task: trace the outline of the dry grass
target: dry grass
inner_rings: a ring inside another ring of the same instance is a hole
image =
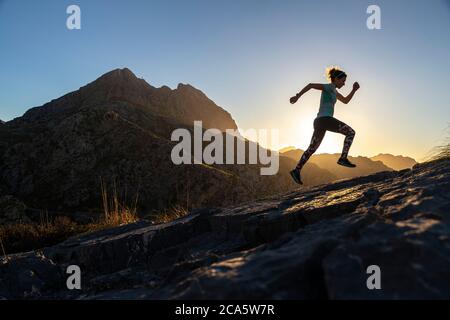
[[[43,211],[40,216],[40,221],[35,223],[19,223],[0,226],[0,252],[3,256],[14,253],[34,250],[57,244],[73,236],[89,233],[114,227],[135,222],[139,219],[137,213],[138,193],[134,198],[131,204],[127,204],[126,197],[121,197],[114,182],[109,189],[101,179],[100,181],[102,213],[103,213],[99,219],[89,224],[77,224],[68,217],[64,216],[49,217],[48,213]],[[170,209],[147,216],[148,219],[155,223],[166,223],[185,216],[188,213],[186,209],[180,206],[175,206]]]
[[[432,158],[432,160],[449,159],[450,159],[450,143],[449,143],[446,145],[440,146],[436,148],[436,153]]]
[[[186,209],[180,206],[175,206],[163,212],[159,212],[154,214],[149,215],[147,218],[153,222],[156,223],[166,223],[177,219],[186,216],[188,212]]]
[[[103,213],[102,217],[96,221],[88,224],[77,224],[69,218],[64,216],[50,217],[46,211],[41,213],[39,223],[19,223],[0,226],[0,249],[3,255],[20,252],[33,250],[53,245],[63,241],[72,236],[97,231],[138,221],[137,208],[138,195],[137,194],[131,206],[127,205],[124,200],[119,197],[115,183],[113,185],[112,192],[108,193],[108,189],[101,180],[101,189]]]
[[[438,146],[433,149],[432,154],[430,161],[437,160],[450,159],[450,124],[447,130],[448,134],[446,139],[441,146]]]
[[[108,195],[108,190],[101,179],[101,190],[103,210],[103,219],[98,223],[107,226],[117,226],[130,223],[136,222],[138,219],[137,213],[138,193],[137,193],[131,206],[126,205],[125,200],[121,200],[117,192],[116,183],[113,183],[113,190],[111,195]]]
[[[2,237],[0,235],[0,244],[2,251],[2,255],[5,256],[6,256],[6,252],[3,245]]]
[[[73,235],[88,231],[88,225],[78,225],[66,217],[57,217],[40,223],[23,223],[11,224],[0,226],[0,237],[2,240],[2,250],[4,255],[12,253],[32,250],[48,246],[62,241]]]

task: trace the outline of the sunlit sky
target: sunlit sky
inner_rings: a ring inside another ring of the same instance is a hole
[[[48,1],[0,0],[0,119],[8,120],[21,115],[29,108],[40,105],[82,86],[108,71],[116,68],[127,67],[155,87],[166,85],[174,89],[180,83],[188,83],[203,91],[208,97],[231,113],[240,129],[279,129],[279,145],[274,147],[294,146],[304,149],[308,146],[313,129],[312,124],[318,110],[320,91],[309,92],[294,106],[289,103],[289,98],[309,82],[326,82],[324,75],[326,66],[338,65],[348,73],[347,84],[340,92],[347,95],[353,82],[358,81],[362,87],[349,104],[336,103],[335,117],[347,123],[357,131],[350,154],[371,156],[381,153],[408,155],[420,160],[427,155],[431,148],[444,140],[450,117],[450,35],[450,3],[444,0],[412,1],[403,0],[385,1],[343,0],[339,1],[263,0],[239,0],[221,1],[209,0],[113,1],[109,0],[69,1],[58,0]],[[75,3],[81,7],[81,30],[67,30],[66,25],[66,7]],[[366,26],[367,6],[376,3],[381,9],[381,30],[369,30]],[[341,152],[343,136],[328,132],[318,152]]]

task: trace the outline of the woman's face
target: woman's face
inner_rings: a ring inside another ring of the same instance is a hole
[[[337,88],[341,88],[345,85],[346,77],[342,77],[344,78],[336,78],[334,81],[334,83]]]

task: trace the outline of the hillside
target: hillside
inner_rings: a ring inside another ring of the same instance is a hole
[[[381,161],[387,166],[395,170],[401,170],[409,168],[411,168],[417,163],[413,158],[409,157],[401,156],[397,156],[390,154],[380,154],[378,155],[370,158],[371,160],[376,161]]]
[[[13,299],[55,298],[60,299],[344,299],[450,299],[450,161],[442,160],[416,165],[412,169],[385,172],[296,191],[237,206],[197,209],[185,217],[165,224],[154,225],[145,221],[71,239],[55,246],[35,251],[0,258],[0,298]],[[83,277],[82,291],[70,291],[65,288],[67,265],[80,265]],[[366,271],[369,265],[380,266],[382,290],[368,290],[366,283],[368,276]]]

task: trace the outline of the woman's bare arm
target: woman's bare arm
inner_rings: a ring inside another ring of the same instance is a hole
[[[304,87],[301,91],[294,96],[290,98],[290,103],[293,104],[297,102],[300,97],[311,89],[322,90],[324,90],[324,86],[323,84],[315,83],[309,83],[308,85]]]
[[[353,88],[349,95],[348,95],[345,97],[338,92],[337,93],[337,99],[345,104],[348,104],[351,100],[356,91],[361,87],[359,85],[356,81],[353,86]]]

